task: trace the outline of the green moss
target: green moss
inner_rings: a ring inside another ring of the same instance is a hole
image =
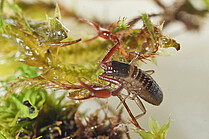
[[[149,121],[149,126],[151,130],[152,131],[138,130],[134,131],[139,134],[143,139],[165,139],[168,132],[168,131],[170,124],[170,119],[169,117],[168,122],[161,127],[160,126],[158,122],[152,118],[150,116]]]
[[[129,27],[131,27],[127,24],[125,24],[125,22],[127,19],[128,18],[123,18],[123,19],[118,21],[112,32],[113,33],[120,32],[128,28]]]
[[[142,14],[142,19],[149,32],[152,36],[155,41],[157,41],[156,34],[155,35],[154,25],[153,27],[152,23],[148,17],[147,14]]]

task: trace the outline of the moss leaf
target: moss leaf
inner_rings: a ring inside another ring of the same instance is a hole
[[[143,139],[165,139],[168,132],[169,127],[170,123],[170,119],[169,117],[168,122],[161,127],[160,126],[158,122],[152,118],[150,116],[149,121],[149,126],[151,130],[152,131],[138,130],[140,129],[134,131],[139,134]]]
[[[11,8],[12,10],[18,14],[20,15],[18,16],[23,16],[22,13],[22,9],[15,3],[5,2],[7,3],[5,3],[7,7]]]
[[[170,124],[170,118],[169,118],[167,123],[162,126],[159,131],[159,133],[160,137],[164,139],[166,136],[167,135]]]
[[[152,36],[155,41],[157,41],[157,39],[154,28],[151,21],[150,20],[147,15],[148,14],[142,14],[142,19],[145,25]]]
[[[143,139],[154,139],[154,135],[149,131],[147,132],[143,130],[136,130],[135,132],[139,134]]]
[[[4,133],[5,132],[0,131],[0,138],[3,139],[8,139]]]
[[[13,96],[9,96],[11,97],[9,98],[13,100],[15,105],[16,105],[17,109],[21,110],[20,111],[21,116],[24,118],[28,118],[33,119],[37,117],[38,116],[38,112],[36,106],[35,107],[32,103],[31,105],[34,107],[35,111],[34,113],[30,113],[30,112],[29,108],[22,103],[22,101],[20,101],[15,95],[11,95]],[[27,94],[31,92],[27,91],[29,92],[25,94]]]
[[[114,28],[112,32],[114,33],[122,31],[128,28],[129,27],[131,26],[127,24],[125,24],[125,22],[127,19],[128,18],[123,18],[123,19],[118,21],[115,28]]]
[[[3,14],[3,10],[4,0],[2,0],[0,4],[1,4],[0,7],[0,32],[4,32],[4,25]]]
[[[162,43],[162,47],[165,48],[173,47],[174,48],[178,51],[179,49],[180,51],[180,44],[178,43],[167,34],[168,36],[169,37],[164,36],[163,35],[160,39]]]
[[[55,19],[56,18],[60,20],[61,20],[61,16],[60,9],[57,3],[56,5],[54,17],[55,15]]]
[[[151,117],[149,119],[149,126],[153,133],[156,134],[159,132],[160,128],[160,126],[158,122]]]

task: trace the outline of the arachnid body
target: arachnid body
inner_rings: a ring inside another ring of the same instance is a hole
[[[88,96],[83,98],[75,98],[69,97],[70,99],[77,100],[83,100],[88,99],[94,97],[103,98],[107,98],[111,96],[116,96],[120,99],[130,116],[132,120],[131,122],[137,127],[141,129],[142,129],[139,125],[136,119],[141,117],[142,116],[146,113],[146,110],[144,106],[139,97],[140,97],[146,101],[154,105],[158,105],[162,102],[163,98],[163,95],[161,90],[157,83],[155,82],[149,74],[153,74],[153,71],[143,71],[135,66],[134,64],[137,59],[141,56],[138,53],[136,56],[129,64],[117,61],[114,61],[114,60],[106,62],[118,49],[120,46],[120,42],[118,38],[116,36],[109,32],[104,30],[93,23],[87,20],[80,20],[87,23],[92,26],[98,30],[98,36],[95,37],[89,40],[93,40],[98,37],[101,37],[105,39],[109,39],[116,43],[115,44],[108,52],[105,56],[100,63],[100,67],[105,71],[99,75],[99,79],[103,80],[116,85],[119,87],[115,89],[108,89],[104,88],[96,89],[86,84],[78,78],[78,80],[82,86],[89,90],[92,93]],[[134,116],[128,106],[125,102],[126,98],[128,98],[134,100],[143,113],[136,116]],[[125,95],[121,93],[122,89],[126,89],[128,91],[128,95],[124,96]]]
[[[113,60],[108,62],[100,63],[102,68],[104,69],[104,72],[99,75],[99,79],[112,83],[118,86],[118,88],[109,90],[104,88],[100,89],[94,89],[90,86],[86,84],[78,78],[79,82],[87,89],[92,93],[88,96],[83,98],[69,98],[76,100],[81,100],[88,99],[94,97],[103,98],[107,98],[111,96],[118,96],[118,97],[121,101],[127,110],[129,114],[133,121],[133,123],[136,127],[141,128],[138,124],[136,120],[142,116],[146,113],[146,110],[144,106],[139,97],[140,97],[149,103],[153,104],[154,105],[158,105],[162,102],[163,98],[163,94],[159,86],[158,85],[149,74],[153,74],[153,71],[143,71],[135,66],[134,67],[134,63],[137,58],[137,57],[129,64]],[[143,113],[140,114],[134,117],[129,108],[125,102],[126,97],[127,98],[134,100],[135,102],[142,111]],[[123,88],[127,90],[128,91],[128,95],[122,98],[123,94],[121,92]]]
[[[154,105],[158,105],[162,102],[163,96],[162,92],[159,86],[149,74],[151,74],[154,72],[152,71],[144,71],[138,68],[132,64],[129,64],[117,61],[112,60],[104,64],[108,67],[105,68],[105,72],[107,76],[111,76],[121,82],[122,82],[124,88],[133,95],[133,96],[138,95],[143,99],[148,102]]]
[[[143,113],[135,117],[136,119],[141,117],[142,116],[146,113],[146,111],[142,103],[139,98],[139,97],[150,103],[154,105],[158,105],[162,102],[163,98],[163,94],[162,91],[159,86],[150,75],[155,71],[144,71],[134,66],[134,60],[129,64],[117,61],[112,60],[103,64],[104,68],[103,68],[105,72],[100,75],[99,78],[103,80],[105,80],[118,85],[120,90],[120,86],[126,89],[129,95],[128,94],[127,98],[134,100],[139,107],[142,111]],[[119,95],[117,94],[112,94],[115,95]],[[111,78],[108,77],[113,77]]]

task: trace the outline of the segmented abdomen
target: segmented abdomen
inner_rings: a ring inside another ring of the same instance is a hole
[[[135,65],[134,68],[132,72],[130,70],[130,77],[132,78],[132,82],[135,82],[135,85],[132,86],[134,86],[142,89],[137,92],[140,97],[146,101],[154,105],[158,105],[162,102],[163,98],[163,94],[160,88],[157,83],[156,83],[152,77],[145,72],[140,69],[138,69]]]

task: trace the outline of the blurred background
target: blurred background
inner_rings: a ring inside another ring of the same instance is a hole
[[[148,130],[150,130],[148,126],[148,120],[150,116],[157,120],[162,125],[167,122],[168,118],[171,118],[170,128],[167,137],[169,139],[198,139],[196,138],[205,139],[209,138],[209,82],[209,75],[208,71],[209,67],[209,19],[207,14],[206,16],[201,22],[199,30],[188,30],[182,22],[176,22],[169,25],[163,30],[167,33],[179,43],[181,44],[181,48],[178,52],[171,48],[165,51],[170,55],[168,56],[157,56],[157,65],[150,62],[142,65],[142,70],[148,70],[150,69],[155,70],[153,77],[160,86],[164,94],[164,99],[161,105],[157,107],[149,104],[143,101],[144,104],[147,110],[147,114],[138,120],[141,126]],[[119,18],[126,17],[130,20],[144,13],[150,14],[155,13],[163,12],[159,6],[151,0],[60,0],[58,3],[68,10],[74,10],[76,14],[80,17],[88,19],[97,19],[101,22],[115,23]],[[115,108],[119,102],[118,98],[111,97],[107,100],[111,107]],[[204,8],[204,3],[200,0],[189,0],[196,8]],[[83,105],[82,109],[89,109],[93,107],[97,107],[93,101],[94,100],[89,100]],[[137,106],[133,103],[128,101],[130,108],[135,115],[141,112]],[[174,4],[175,0],[166,1],[166,0],[160,1],[167,6],[175,6]],[[158,24],[160,20],[157,18],[152,18],[153,23]],[[72,24],[68,26],[73,34],[75,31]],[[139,136],[135,133],[131,133],[132,138],[139,138]],[[127,113],[124,109],[124,118],[128,117]]]

